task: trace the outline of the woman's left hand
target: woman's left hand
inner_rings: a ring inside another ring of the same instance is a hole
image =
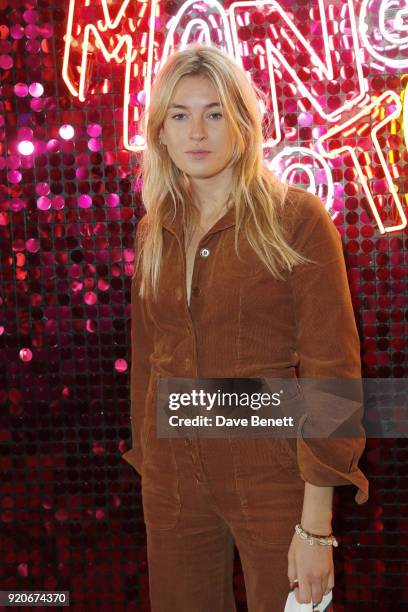
[[[299,585],[295,590],[295,596],[298,603],[320,603],[324,595],[328,593],[334,586],[334,574],[333,551],[332,546],[324,546],[315,542],[311,546],[307,541],[302,539],[298,534],[294,533],[288,553],[288,577],[291,583],[296,579]]]

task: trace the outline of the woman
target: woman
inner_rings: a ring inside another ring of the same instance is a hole
[[[359,418],[355,427],[356,437],[317,440],[298,434],[298,439],[243,437],[203,438],[157,438],[155,417],[158,378],[244,379],[249,378],[361,378],[359,342],[350,296],[340,237],[320,199],[306,191],[280,183],[262,160],[262,124],[258,96],[262,95],[235,61],[216,48],[192,44],[170,56],[154,81],[146,126],[146,147],[142,169],[144,180],[142,196],[147,212],[137,227],[135,275],[132,281],[132,350],[131,395],[132,448],[123,455],[142,477],[142,500],[147,533],[150,597],[153,612],[229,612],[235,610],[232,581],[234,542],[239,550],[250,612],[283,611],[290,584],[297,579],[296,598],[300,603],[318,602],[334,585],[331,527],[333,485],[357,485],[357,504],[368,499],[368,482],[357,465],[365,444]],[[312,545],[293,529],[297,523],[309,534]],[[327,545],[319,545],[318,536],[328,536]]]

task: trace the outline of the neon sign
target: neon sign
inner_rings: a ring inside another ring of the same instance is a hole
[[[378,211],[382,206],[384,199],[383,195],[374,196],[370,190],[368,173],[364,170],[357,154],[359,150],[364,152],[367,158],[366,169],[371,169],[370,149],[359,147],[356,135],[362,136],[367,133],[379,159],[389,191],[396,206],[401,221],[392,226],[392,230],[396,231],[404,228],[407,224],[406,217],[378,140],[378,133],[380,129],[401,115],[402,106],[399,97],[395,92],[387,91],[371,104],[350,119],[334,128],[330,128],[326,134],[318,139],[317,143],[318,149],[322,156],[333,159],[343,153],[348,153],[351,157],[364,191],[381,233],[386,231]],[[343,138],[344,145],[331,147],[327,151],[323,146],[341,135]],[[377,208],[376,201],[380,204]]]
[[[360,9],[359,26],[359,32],[362,43],[365,49],[369,50],[370,55],[386,66],[404,69],[408,67],[408,8],[405,2],[397,0],[381,0],[379,9],[370,11],[368,10],[373,3],[373,0],[362,0],[362,4]],[[369,17],[372,19],[378,16],[378,28],[370,28],[367,22]],[[392,9],[392,17],[387,17],[387,13],[391,12]],[[399,54],[402,57],[392,57]],[[401,4],[401,8],[397,7]]]
[[[310,190],[320,196],[325,202],[326,208],[330,209],[333,203],[334,197],[334,183],[331,171],[327,162],[322,155],[312,150],[305,147],[288,147],[284,148],[281,152],[274,156],[271,166],[281,177],[282,180],[290,182],[291,176],[295,171],[299,170],[306,173],[308,177],[310,185]],[[300,161],[292,161],[295,156],[300,156]],[[311,171],[313,167],[318,167],[315,172]],[[338,214],[335,211],[333,218]],[[320,189],[323,192],[319,193]]]
[[[359,18],[355,14],[353,0],[346,0],[335,7],[324,0],[317,0],[317,4],[309,9],[310,22],[317,29],[322,40],[322,49],[317,50],[276,0],[250,0],[235,2],[226,10],[218,0],[187,0],[169,21],[160,61],[152,61],[157,47],[155,37],[157,20],[162,10],[158,0],[145,4],[134,4],[124,0],[113,19],[107,0],[101,0],[101,6],[92,7],[93,18],[84,19],[77,2],[70,0],[65,40],[62,75],[70,93],[81,101],[87,99],[92,58],[98,50],[105,62],[123,65],[123,145],[126,150],[141,152],[145,146],[142,134],[134,133],[129,137],[129,128],[137,130],[139,104],[143,103],[148,111],[153,76],[175,48],[185,48],[195,31],[195,39],[204,44],[211,45],[211,34],[216,31],[225,51],[243,66],[249,51],[248,45],[239,39],[238,30],[250,24],[253,10],[268,17],[265,38],[253,44],[252,54],[256,55],[260,73],[264,72],[269,88],[274,125],[274,135],[263,143],[263,149],[274,149],[283,141],[281,112],[278,106],[277,86],[283,81],[300,93],[299,107],[311,105],[324,124],[329,124],[326,134],[317,136],[315,143],[316,150],[308,149],[309,157],[316,161],[327,178],[326,207],[330,207],[333,199],[333,182],[327,161],[345,153],[350,155],[360,183],[381,233],[402,230],[407,224],[407,219],[377,137],[380,127],[400,116],[402,105],[395,91],[385,91],[374,103],[370,97],[362,63],[362,48],[383,65],[402,67],[408,65],[405,52],[408,45],[407,26],[403,24],[408,16],[406,7],[397,10],[399,0],[381,0],[375,37],[370,36],[367,20],[370,0],[362,0]],[[353,130],[363,129],[368,117],[377,121],[368,135],[380,161],[390,198],[374,193],[370,181],[370,162],[361,166],[357,146],[350,142]],[[353,89],[335,100],[328,112],[319,84],[328,82],[340,88],[347,79],[339,64],[339,51],[351,56],[355,75]],[[270,161],[276,167],[292,155],[303,154],[302,147],[287,147]],[[295,51],[303,56],[302,71],[310,78],[302,80],[294,69],[291,54]],[[380,214],[391,198],[396,214],[386,226]],[[310,167],[303,163],[291,164],[290,171],[304,169],[312,184]],[[131,102],[131,79],[139,76],[137,104],[134,95]],[[383,102],[394,105],[392,111],[382,111],[382,120],[378,110]],[[394,23],[390,25],[386,9],[394,6]],[[75,79],[72,59],[75,53],[80,59]],[[139,35],[137,28],[142,18],[149,27]],[[379,48],[378,31],[386,42]],[[136,9],[140,11],[139,16],[127,15]],[[135,32],[139,37],[137,49],[134,43]],[[332,146],[335,139],[344,141]],[[142,54],[145,64],[139,60]]]

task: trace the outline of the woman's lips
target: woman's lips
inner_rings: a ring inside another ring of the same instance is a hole
[[[202,158],[206,156],[211,152],[207,151],[199,151],[189,152],[188,150],[187,154],[194,159],[198,159]]]

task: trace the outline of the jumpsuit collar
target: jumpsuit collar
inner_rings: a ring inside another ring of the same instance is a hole
[[[216,232],[226,229],[235,225],[235,206],[233,206],[227,210],[223,216],[219,218],[215,224],[207,231],[206,235],[210,235]],[[171,215],[168,215],[163,222],[163,227],[169,231],[177,236],[181,237],[183,232],[182,222],[181,215],[176,215],[172,220]]]

